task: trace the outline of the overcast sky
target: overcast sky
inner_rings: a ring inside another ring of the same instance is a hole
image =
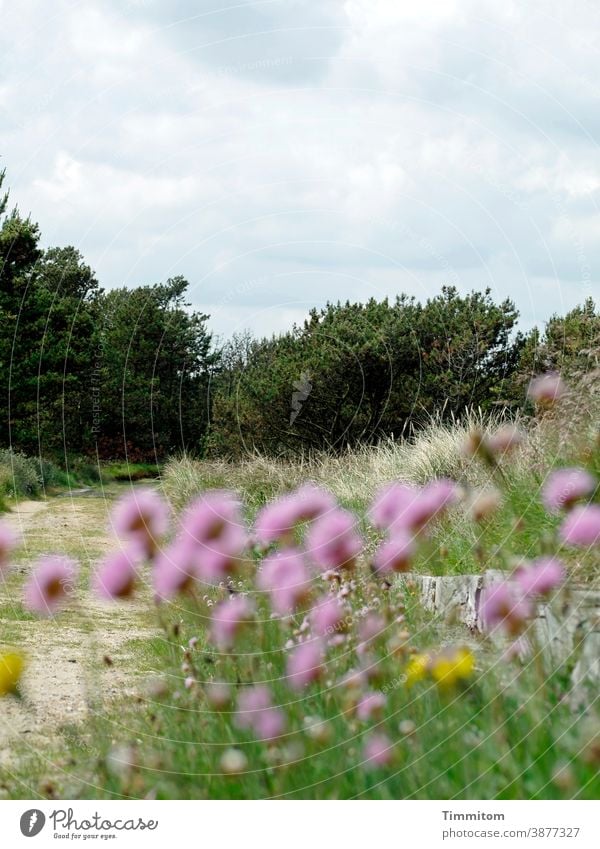
[[[81,250],[105,287],[158,282],[179,273],[190,279],[193,305],[212,314],[211,326],[223,336],[247,327],[258,333],[279,331],[302,319],[310,306],[338,299],[362,300],[407,292],[425,300],[449,282],[463,291],[491,287],[495,298],[513,297],[527,327],[599,293],[598,270],[600,255],[600,8],[594,0],[519,0],[262,0],[236,3],[231,0],[119,0],[99,2],[0,1],[0,155],[14,203],[40,223],[44,244],[72,244]]]

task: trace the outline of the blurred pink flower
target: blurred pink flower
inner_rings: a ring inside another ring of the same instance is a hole
[[[392,530],[396,525],[401,523],[401,519],[404,513],[419,496],[420,491],[417,487],[397,482],[385,485],[377,494],[368,512],[370,520],[375,527],[381,530]]]
[[[227,651],[232,647],[241,630],[253,619],[255,610],[253,604],[245,597],[237,595],[216,605],[212,613],[209,632],[211,641],[222,650]]]
[[[505,424],[488,437],[487,441],[487,445],[493,454],[503,454],[508,453],[523,443],[524,435],[522,431],[517,425],[511,424]]]
[[[542,501],[549,512],[558,513],[561,509],[571,507],[576,501],[593,493],[597,484],[595,477],[586,470],[578,468],[563,468],[552,472],[548,477],[542,488]]]
[[[297,548],[286,548],[272,554],[264,559],[261,569],[257,577],[256,584],[257,588],[269,593],[273,610],[280,615],[286,615],[294,611],[300,603],[308,599],[311,588],[311,577],[305,564],[304,554]]]
[[[600,544],[600,504],[588,504],[574,507],[564,520],[559,529],[559,533],[564,542],[572,545],[584,547]]]
[[[378,638],[385,632],[386,626],[385,619],[380,615],[371,611],[361,621],[358,628],[358,637],[361,642],[366,643]]]
[[[292,543],[294,530],[298,523],[313,520],[325,513],[336,508],[335,498],[326,490],[311,483],[306,483],[293,492],[280,497],[266,505],[258,512],[255,524],[256,537],[264,545],[277,541]]]
[[[298,506],[293,496],[287,495],[269,503],[260,509],[255,520],[255,534],[259,542],[266,545],[276,541],[291,542],[296,524],[298,520]]]
[[[457,484],[449,479],[442,478],[431,481],[423,487],[419,488],[399,483],[390,484],[379,493],[369,511],[370,519],[377,528],[390,530],[393,534],[399,532],[418,532],[459,498],[459,490]]]
[[[5,523],[0,523],[0,580],[9,567],[9,559],[12,552],[16,547],[18,543],[18,538],[17,536],[10,526]]]
[[[386,766],[392,762],[393,745],[390,739],[386,734],[377,732],[369,735],[364,742],[363,751],[363,755],[366,766],[374,768]]]
[[[383,714],[386,703],[386,698],[382,692],[378,691],[370,691],[361,696],[356,708],[356,714],[358,719],[362,721],[368,721],[374,718],[380,718]]]
[[[25,587],[25,605],[28,610],[43,616],[49,616],[56,612],[64,602],[73,589],[73,585],[78,573],[78,564],[70,558],[58,555],[47,555],[39,561]]]
[[[325,489],[314,484],[310,483],[306,483],[297,489],[293,495],[297,505],[297,513],[298,521],[308,521],[316,519],[323,514],[337,508],[337,502],[333,495]]]
[[[566,388],[560,376],[555,373],[547,373],[547,374],[534,378],[529,385],[527,396],[539,404],[546,406],[550,405],[561,398],[566,393]]]
[[[536,559],[529,564],[517,569],[514,576],[517,583],[521,590],[526,596],[538,594],[545,595],[553,591],[564,582],[566,574],[565,565],[557,558],[550,557]]]
[[[116,504],[112,514],[112,524],[116,533],[125,539],[135,542],[141,546],[147,554],[152,555],[157,548],[160,540],[168,530],[169,520],[169,510],[167,505],[160,495],[154,490],[149,488],[135,488],[133,492],[123,498]]]
[[[309,554],[315,563],[323,569],[351,568],[354,564],[363,547],[363,542],[356,530],[357,520],[353,514],[343,509],[337,509],[322,516],[310,527],[306,537],[306,547]]]
[[[392,538],[382,543],[376,551],[373,560],[373,567],[374,571],[381,575],[385,575],[394,572],[398,573],[405,572],[409,569],[411,559],[414,555],[416,546],[413,537],[404,532],[397,531]]]
[[[271,694],[268,688],[263,685],[255,685],[243,689],[239,695],[235,720],[238,727],[253,730],[259,739],[267,741],[281,736],[286,727],[285,716],[279,708],[273,706]]]
[[[344,625],[345,611],[343,606],[339,600],[332,596],[324,596],[316,601],[310,614],[310,621],[312,630],[316,637],[326,637],[332,635],[337,631],[342,631]]]
[[[504,581],[495,584],[485,589],[482,595],[481,611],[485,627],[491,630],[499,628],[514,637],[522,631],[532,613],[532,609],[528,600],[522,597],[511,583]]]
[[[256,716],[253,727],[253,729],[259,739],[266,742],[274,740],[282,736],[286,729],[286,724],[285,715],[281,709],[272,707],[260,712]]]
[[[137,569],[141,555],[138,549],[134,548],[123,551],[114,552],[106,556],[101,562],[93,580],[93,588],[98,596],[109,599],[120,599],[132,596],[137,576]]]
[[[223,490],[210,490],[205,492],[190,503],[185,509],[181,523],[181,533],[182,541],[186,541],[192,544],[207,545],[218,542],[220,550],[223,546],[232,551],[240,551],[247,543],[247,531],[244,524],[241,511],[241,503],[234,493]]]
[[[307,685],[319,679],[323,672],[324,651],[321,642],[317,640],[311,640],[296,646],[289,655],[287,663],[287,681],[290,687],[296,690],[301,690]]]
[[[190,545],[180,541],[176,541],[160,552],[155,561],[152,577],[157,599],[169,599],[182,592],[189,590],[198,576],[197,554]]]

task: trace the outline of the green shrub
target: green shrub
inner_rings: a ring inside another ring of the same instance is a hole
[[[35,459],[30,458],[19,452],[15,452],[9,449],[0,449],[0,492],[7,498],[35,497],[40,494],[42,482],[41,472],[38,464]]]

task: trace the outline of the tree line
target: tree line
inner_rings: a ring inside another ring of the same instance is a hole
[[[525,383],[533,373],[553,368],[577,373],[598,367],[600,316],[591,298],[564,317],[553,316],[542,331],[519,332],[517,309],[510,299],[495,303],[489,290],[462,295],[451,286],[424,303],[400,294],[395,300],[336,303],[312,310],[306,321],[275,337],[258,339],[246,331],[220,345],[211,335],[207,315],[192,310],[186,299],[189,282],[182,277],[135,288],[102,289],[92,269],[74,247],[41,249],[39,226],[8,206],[8,194],[0,196],[0,446],[39,456],[87,455],[101,458],[156,462],[177,451],[235,457],[257,450],[273,455],[319,450],[340,451],[350,446],[404,433],[436,412],[445,417],[459,416],[468,408],[521,407]]]

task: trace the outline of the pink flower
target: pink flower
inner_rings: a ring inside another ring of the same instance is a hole
[[[240,728],[252,729],[259,739],[267,741],[281,736],[285,729],[285,716],[279,708],[273,707],[270,691],[263,685],[256,685],[242,690],[238,698],[238,706],[235,721]]]
[[[377,494],[368,512],[370,520],[375,527],[381,530],[389,530],[393,528],[404,513],[417,498],[420,492],[418,488],[405,484],[394,482],[383,487]]]
[[[297,513],[298,521],[310,521],[315,519],[327,512],[336,509],[337,505],[335,498],[330,492],[312,483],[306,483],[297,489],[293,496],[297,505]]]
[[[222,650],[226,651],[231,648],[240,632],[253,618],[255,612],[252,603],[245,597],[237,595],[216,605],[213,611],[210,624],[210,640]]]
[[[323,514],[336,508],[336,502],[333,496],[325,490],[308,482],[295,491],[280,498],[264,506],[257,515],[255,526],[257,539],[265,545],[278,541],[291,543],[296,525],[301,522],[312,521]]]
[[[552,472],[548,477],[542,489],[542,500],[547,510],[553,513],[558,513],[561,509],[570,507],[578,500],[594,492],[597,482],[592,474],[583,469],[575,468],[564,468]]]
[[[530,383],[527,395],[534,401],[544,406],[549,406],[562,397],[566,391],[566,387],[559,375],[555,373],[549,373],[533,379]]]
[[[518,593],[510,582],[504,581],[495,584],[486,589],[482,595],[481,610],[482,616],[485,626],[489,629],[500,628],[513,637],[517,636],[524,628],[532,612],[530,603]]]
[[[307,550],[316,564],[323,569],[351,568],[362,550],[363,544],[362,540],[355,529],[357,522],[355,516],[346,510],[337,509],[316,520],[307,533],[306,544]]]
[[[375,526],[395,533],[401,531],[414,533],[422,529],[432,520],[458,499],[459,491],[455,482],[442,478],[430,482],[424,487],[418,488],[398,483],[389,485],[380,492],[369,512],[372,521]]]
[[[358,630],[359,641],[366,643],[376,639],[383,634],[386,628],[386,623],[384,618],[378,614],[370,612],[361,620]]]
[[[423,528],[431,521],[439,516],[450,506],[458,500],[459,491],[456,483],[448,479],[442,478],[432,481],[424,486],[418,496],[405,511],[402,521],[410,531],[417,531]]]
[[[255,520],[255,531],[258,541],[265,545],[277,541],[292,542],[294,531],[298,518],[298,505],[292,496],[288,495],[279,498],[260,509]]]
[[[299,644],[290,654],[287,663],[287,678],[289,686],[296,690],[301,690],[307,685],[319,679],[323,672],[324,650],[318,639]]]
[[[159,599],[169,599],[190,589],[198,576],[197,554],[190,545],[180,541],[177,541],[170,546],[162,550],[156,559],[153,571],[153,581],[156,594]]]
[[[380,718],[383,714],[386,703],[386,697],[380,691],[372,691],[364,694],[360,699],[356,708],[356,714],[358,719],[362,721],[368,721],[374,718]]]
[[[545,595],[553,591],[564,582],[566,574],[564,566],[558,558],[549,557],[536,559],[530,564],[519,569],[515,573],[515,578],[521,590],[526,596],[538,594]]]
[[[0,523],[0,579],[7,570],[9,565],[9,559],[10,555],[17,545],[18,539],[11,527],[4,523]]]
[[[574,507],[564,520],[558,531],[563,541],[571,545],[586,547],[600,544],[600,504],[588,504]]]
[[[363,755],[366,766],[374,768],[386,766],[392,762],[393,744],[387,735],[383,733],[372,733],[366,738],[363,748]]]
[[[67,557],[56,555],[47,555],[40,560],[25,587],[25,605],[28,610],[43,616],[52,615],[64,602],[73,589],[73,585],[78,573],[78,564],[73,560]]]
[[[143,547],[147,554],[152,555],[158,547],[158,543],[167,530],[169,522],[169,511],[165,502],[155,490],[147,488],[135,488],[132,493],[122,498],[114,508],[112,516],[112,523],[116,533],[126,539],[136,543]]]
[[[388,574],[394,572],[398,573],[405,572],[409,569],[411,559],[414,555],[415,551],[415,545],[413,537],[403,532],[397,531],[391,539],[382,543],[375,553],[373,560],[373,567],[375,572],[382,575]]]
[[[258,574],[256,584],[259,589],[269,593],[273,610],[280,615],[286,615],[294,611],[300,603],[308,599],[311,587],[311,577],[306,567],[303,553],[299,549],[287,548],[268,556],[263,562],[261,570]]]
[[[101,562],[100,566],[93,579],[93,586],[97,595],[109,599],[122,599],[132,595],[137,577],[137,567],[141,554],[136,548],[128,550],[115,552],[108,555]]]
[[[317,600],[314,605],[310,615],[310,621],[312,630],[315,635],[319,637],[324,637],[331,636],[334,632],[344,630],[344,625],[345,611],[343,606],[337,598],[330,596],[326,596]]]
[[[246,541],[246,533],[243,525],[240,501],[233,493],[218,489],[213,489],[202,494],[186,507],[181,523],[182,537],[193,544],[207,545],[213,542],[225,540],[234,547],[243,546]]]
[[[511,424],[505,424],[487,439],[487,445],[493,454],[503,454],[508,453],[517,447],[522,444],[524,438],[523,433],[518,426]]]

